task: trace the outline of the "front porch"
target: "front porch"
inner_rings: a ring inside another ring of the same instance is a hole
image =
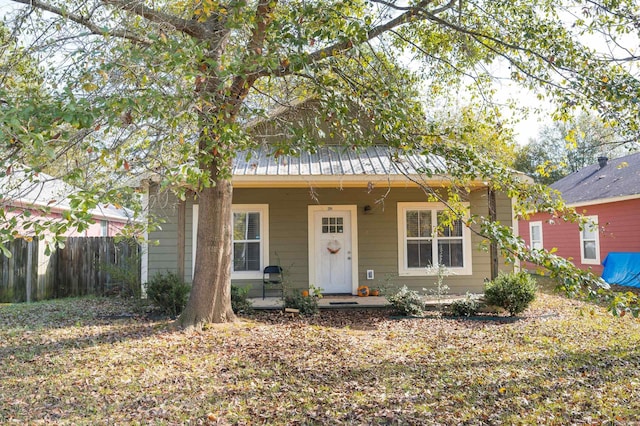
[[[374,296],[362,297],[350,295],[330,295],[319,299],[318,304],[320,309],[363,309],[386,308],[390,304],[384,296]],[[260,298],[249,298],[254,309],[261,310],[276,310],[285,308],[282,298],[278,297],[268,297],[264,299]],[[423,297],[427,309],[435,308],[440,303],[444,305],[450,305],[454,300],[464,299],[465,295],[447,295],[446,297],[439,300],[437,298],[430,296]]]

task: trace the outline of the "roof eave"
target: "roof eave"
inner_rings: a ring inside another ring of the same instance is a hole
[[[283,175],[281,176],[273,176],[257,175],[251,176],[244,175],[240,176],[234,176],[232,180],[233,186],[237,188],[281,188],[304,187],[361,187],[366,186],[372,183],[387,187],[402,187],[413,188],[418,187],[422,184],[430,186],[444,187],[448,187],[452,185],[452,181],[451,177],[438,175],[428,179],[421,175],[356,175],[344,175],[340,176],[322,175],[292,176]],[[486,181],[476,180],[470,183],[470,187],[483,187],[487,185]]]
[[[71,207],[68,205],[53,205],[46,203],[35,201],[16,200],[6,203],[15,208],[25,210],[32,209],[36,210],[47,209],[51,212],[61,214],[67,211],[72,211]],[[117,221],[122,223],[126,223],[133,220],[133,218],[126,215],[116,215],[105,213],[100,208],[96,208],[89,211],[92,216],[92,219],[103,219]]]
[[[624,195],[604,198],[597,199],[572,202],[567,202],[567,206],[572,208],[603,204],[625,201],[629,200],[640,199],[640,194],[632,194],[628,195]]]

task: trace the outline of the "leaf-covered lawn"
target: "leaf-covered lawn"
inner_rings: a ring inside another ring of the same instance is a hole
[[[188,334],[170,329],[170,322],[126,315],[136,310],[119,299],[75,299],[25,305],[0,305],[0,423],[111,424],[556,424],[627,424],[640,422],[640,322],[630,317],[614,318],[599,307],[542,293],[537,302],[517,321],[484,321],[441,318],[394,319],[384,310],[361,311],[355,310],[324,311],[316,318],[291,318],[279,313],[258,313],[235,324],[211,327],[203,332]]]

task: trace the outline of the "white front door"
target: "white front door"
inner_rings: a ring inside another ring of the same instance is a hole
[[[323,293],[353,293],[353,263],[354,255],[353,251],[352,228],[353,222],[351,209],[340,209],[344,206],[334,206],[313,212],[313,248],[311,252],[314,258],[309,260],[313,263],[314,274],[312,284],[323,289]]]

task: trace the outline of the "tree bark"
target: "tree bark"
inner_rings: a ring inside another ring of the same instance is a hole
[[[231,271],[232,251],[231,247],[232,229],[232,184],[230,178],[216,179],[213,186],[205,188],[199,193],[199,205],[197,243],[194,278],[190,295],[187,305],[178,320],[178,324],[185,329],[201,329],[204,324],[210,323],[234,322],[236,318],[231,306]]]

